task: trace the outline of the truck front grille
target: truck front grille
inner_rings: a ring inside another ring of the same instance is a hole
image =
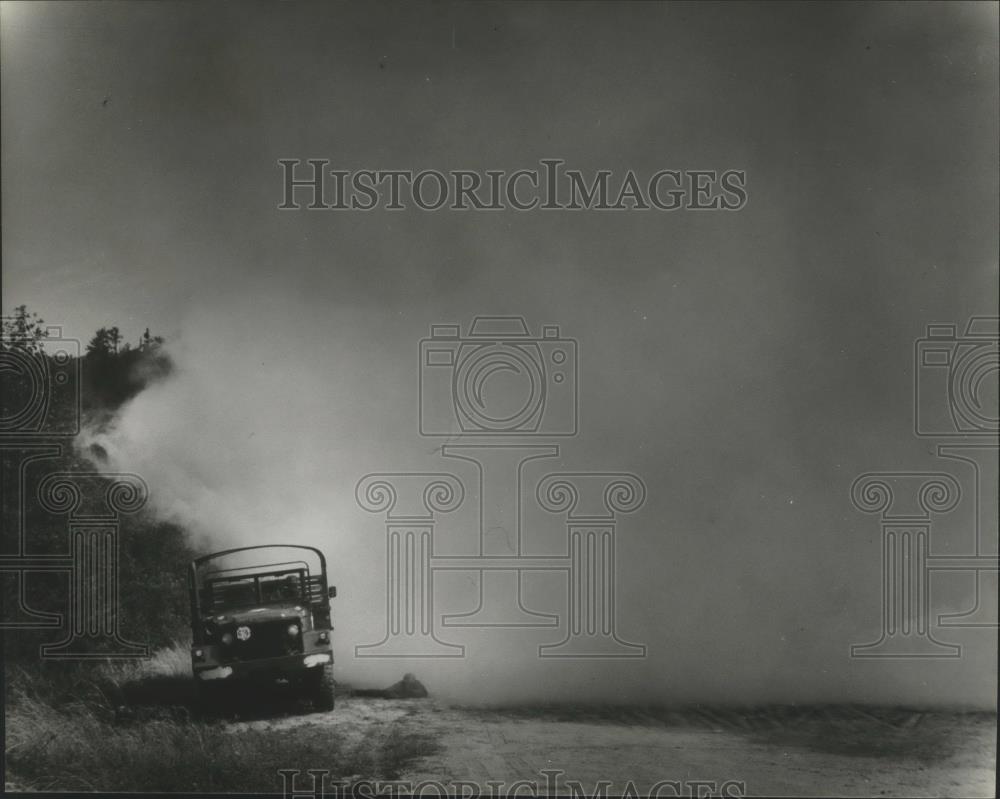
[[[235,624],[227,627],[227,631],[233,635],[234,640],[227,648],[227,654],[235,660],[245,660],[275,657],[303,652],[301,629],[301,623],[292,619],[242,624]],[[249,627],[251,636],[245,640],[239,640],[236,634],[237,629],[242,626]],[[301,631],[295,636],[288,635],[288,626],[298,622]]]

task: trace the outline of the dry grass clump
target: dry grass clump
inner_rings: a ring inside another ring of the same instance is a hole
[[[7,667],[6,756],[9,786],[19,790],[125,792],[281,792],[282,784],[278,769],[328,769],[331,779],[395,779],[412,760],[434,752],[437,744],[424,734],[403,731],[391,725],[375,727],[360,741],[349,741],[329,727],[307,722],[284,730],[233,728],[223,719],[202,719],[195,711],[187,646],[178,643],[147,661],[76,664],[41,663],[36,671]]]

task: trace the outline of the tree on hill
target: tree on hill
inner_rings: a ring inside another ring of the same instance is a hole
[[[162,338],[146,329],[134,347],[124,343],[118,327],[101,327],[90,340],[82,357],[65,360],[45,351],[47,332],[43,320],[22,304],[1,321],[0,350],[6,351],[0,371],[0,417],[12,426],[36,399],[38,375],[51,377],[47,402],[39,407],[46,420],[44,428],[59,431],[74,430],[81,398],[86,422],[92,425],[110,421],[122,404],[169,374],[172,366]],[[183,632],[187,623],[186,568],[194,553],[182,528],[158,521],[146,511],[121,518],[119,589],[119,608],[124,637],[161,647]],[[35,482],[22,484],[20,498],[7,488],[13,485],[19,462],[12,449],[0,463],[3,488],[0,492],[0,550],[17,552],[19,530],[24,530],[33,552],[57,556],[68,550],[66,521],[48,512],[34,499]],[[66,614],[67,586],[65,574],[28,574],[22,585],[12,580],[0,581],[0,607],[16,609],[23,599],[33,610]],[[93,472],[101,467],[99,453],[82,453],[59,438],[60,446],[21,476],[34,482],[53,472]],[[4,661],[37,665],[39,644],[53,641],[54,630],[21,631],[3,637]],[[88,572],[81,577],[86,581],[93,576]]]
[[[135,347],[124,341],[118,326],[101,327],[88,343],[83,359],[83,404],[86,411],[96,413],[114,410],[144,389],[149,383],[162,378],[170,373],[172,365],[163,345],[163,337],[154,336],[146,329]]]
[[[103,327],[99,328],[86,347],[86,353],[88,356],[95,355],[117,355],[122,338],[118,326],[114,326],[109,328]]]
[[[34,353],[42,352],[42,343],[48,335],[47,329],[43,326],[45,321],[36,314],[29,312],[25,304],[16,307],[11,317],[3,317],[0,329],[0,350],[9,349],[19,349]]]

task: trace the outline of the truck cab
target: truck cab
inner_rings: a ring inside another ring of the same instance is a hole
[[[287,681],[297,693],[311,700],[316,711],[333,710],[334,701],[332,634],[330,599],[336,596],[336,588],[328,586],[326,562],[323,552],[313,547],[283,544],[236,548],[207,555],[193,561],[190,568],[190,590],[192,637],[192,669],[199,693],[208,703],[217,698],[222,687],[238,683]]]

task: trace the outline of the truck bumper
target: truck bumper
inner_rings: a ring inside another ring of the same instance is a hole
[[[265,658],[248,661],[234,661],[226,663],[198,662],[193,663],[194,677],[200,681],[245,679],[250,678],[276,678],[323,667],[333,662],[332,652],[320,651],[270,658]]]

